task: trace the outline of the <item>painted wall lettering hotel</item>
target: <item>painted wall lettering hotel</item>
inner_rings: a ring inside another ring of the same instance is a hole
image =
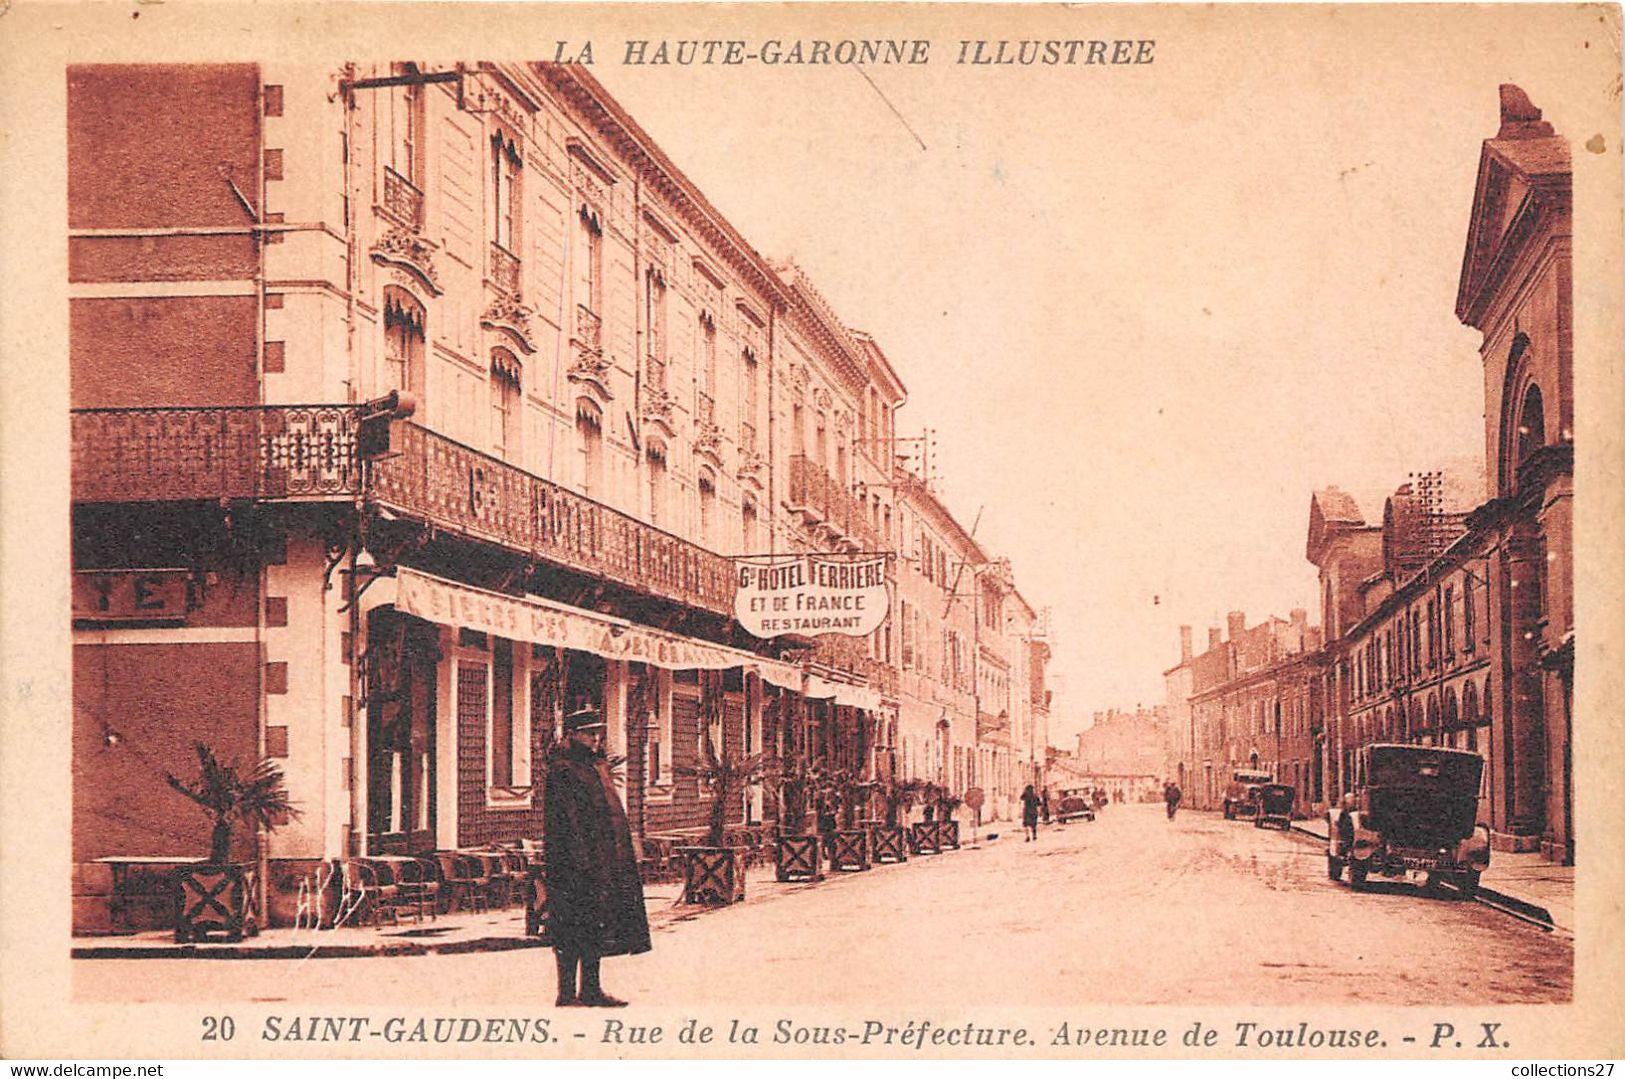
[[[1005,814],[1023,783],[1039,779],[1048,739],[1042,618],[1017,591],[1011,568],[971,540],[918,469],[900,462],[897,414],[907,390],[877,341],[845,326],[800,267],[762,257],[589,73],[570,65],[254,65],[74,67],[68,74],[74,634],[73,800],[77,930],[108,929],[107,867],[207,854],[209,823],[165,781],[194,771],[199,740],[225,761],[276,760],[299,814],[263,836],[239,829],[232,859],[261,865],[269,921],[294,919],[334,859],[478,847],[540,836],[543,759],[569,709],[603,708],[633,827],[647,859],[698,833],[713,795],[688,772],[702,745],[988,790],[986,813]],[[764,614],[794,627],[753,625],[749,600],[773,590],[740,569],[787,556],[859,602]],[[774,823],[772,791],[754,786],[728,808],[730,828],[747,840]],[[849,635],[820,635],[818,618],[838,620]]]

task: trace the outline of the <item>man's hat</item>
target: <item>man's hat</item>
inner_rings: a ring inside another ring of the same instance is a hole
[[[564,721],[564,728],[567,733],[579,730],[607,727],[606,723],[598,710],[590,707],[584,707],[565,716]]]

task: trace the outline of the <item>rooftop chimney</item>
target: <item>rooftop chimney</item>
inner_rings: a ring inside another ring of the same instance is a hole
[[[1220,628],[1214,626],[1208,628],[1208,648],[1210,651],[1219,647],[1222,642],[1222,632]]]
[[[1188,663],[1192,658],[1193,653],[1192,632],[1192,627],[1188,625],[1179,626],[1181,662]]]
[[[1227,615],[1227,625],[1228,639],[1233,642],[1237,641],[1244,632],[1246,627],[1246,617],[1243,611],[1230,611]]]

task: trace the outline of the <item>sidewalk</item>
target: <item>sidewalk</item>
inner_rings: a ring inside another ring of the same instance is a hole
[[[176,944],[171,930],[154,930],[115,936],[73,937],[70,957],[86,959],[326,959],[506,951],[549,946],[541,938],[525,935],[525,909],[517,905],[489,912],[458,912],[398,925],[346,926],[334,929],[269,928],[238,943]],[[808,888],[841,887],[844,880],[878,872],[907,872],[916,863],[967,855],[978,849],[966,836],[964,847],[937,855],[912,855],[907,863],[878,865],[865,872],[827,873],[823,882],[777,882],[773,864],[758,864],[747,870],[747,902],[756,906]],[[681,904],[681,882],[645,884],[644,892],[651,932],[656,934],[676,924],[718,913],[727,908]]]
[[[1511,853],[1494,851],[1490,865],[1482,874],[1479,891],[1482,898],[1504,906],[1569,935],[1574,933],[1574,881],[1575,867],[1558,865],[1545,860],[1537,853]],[[1323,818],[1292,822],[1293,831],[1323,842],[1327,839],[1327,824]]]

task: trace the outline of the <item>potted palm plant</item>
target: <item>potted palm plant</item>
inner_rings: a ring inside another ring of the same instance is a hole
[[[724,905],[745,899],[745,861],[743,848],[725,845],[727,812],[729,804],[738,804],[746,786],[762,774],[762,755],[741,756],[730,749],[718,751],[711,737],[702,738],[703,760],[698,764],[677,769],[679,774],[695,776],[712,794],[704,846],[679,848],[686,860],[684,903]]]
[[[831,778],[831,792],[837,802],[838,826],[833,834],[831,852],[831,869],[838,871],[849,870],[856,871],[867,870],[871,864],[868,827],[859,827],[857,817],[858,806],[865,804],[872,785],[864,780],[855,772],[843,769],[835,771]]]
[[[943,788],[932,782],[924,782],[919,786],[918,797],[923,807],[923,820],[914,823],[912,830],[914,851],[918,854],[940,854],[942,849],[941,834],[938,817]]]
[[[190,782],[166,773],[167,784],[204,810],[213,819],[208,862],[180,868],[175,877],[175,939],[181,943],[206,939],[209,933],[219,933],[232,940],[259,933],[258,878],[253,865],[232,863],[230,853],[235,827],[241,822],[267,832],[299,814],[288,795],[283,772],[273,760],[261,759],[245,777],[235,766],[222,764],[204,742],[194,744],[199,766],[197,778]]]
[[[775,869],[778,882],[822,880],[820,837],[808,829],[813,794],[821,786],[822,778],[816,766],[800,760],[781,763],[772,770],[771,780],[779,800],[778,831],[775,842]]]
[[[960,848],[959,822],[954,818],[954,814],[963,801],[962,796],[953,794],[946,788],[942,788],[938,801],[937,821],[939,832],[939,844],[956,850]]]
[[[918,779],[900,780],[890,776],[883,785],[884,819],[870,826],[872,855],[875,862],[900,862],[908,860],[908,849],[903,822],[907,812],[918,800],[925,784]]]

